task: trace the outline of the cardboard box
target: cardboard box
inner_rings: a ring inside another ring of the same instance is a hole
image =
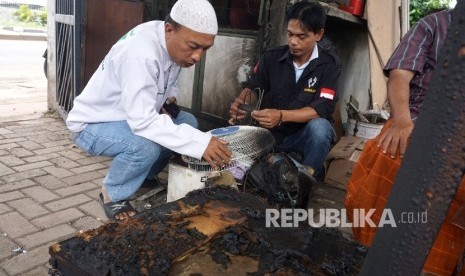
[[[362,152],[365,142],[363,138],[351,136],[349,137],[341,137],[340,141],[333,147],[328,155],[327,161],[330,164],[326,167],[328,168],[326,173],[325,182],[329,185],[341,189],[345,190],[348,182],[352,174],[352,171],[360,156]]]

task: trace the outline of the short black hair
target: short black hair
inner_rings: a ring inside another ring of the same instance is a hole
[[[171,18],[170,14],[169,13],[165,18],[164,22],[167,23],[171,24],[172,25],[174,29],[178,29],[179,25],[180,27],[181,25],[175,21]]]
[[[317,34],[320,30],[325,28],[326,20],[326,11],[321,4],[315,1],[301,1],[294,4],[287,10],[286,17],[286,21],[288,22],[293,19],[299,20],[302,28]]]

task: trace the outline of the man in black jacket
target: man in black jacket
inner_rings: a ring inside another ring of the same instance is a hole
[[[287,12],[286,19],[288,23],[287,32],[287,38],[288,44],[266,51],[255,68],[254,73],[245,88],[232,104],[230,110],[230,124],[234,124],[245,117],[246,113],[241,109],[241,105],[249,102],[250,95],[259,88],[265,92],[260,111],[253,111],[251,115],[261,127],[270,129],[276,137],[277,142],[276,151],[297,152],[303,155],[303,164],[314,169],[317,180],[321,180],[324,174],[322,165],[335,138],[332,122],[332,117],[338,97],[337,90],[341,67],[339,59],[331,52],[317,43],[323,38],[326,18],[326,13],[323,7],[317,2],[305,2],[301,1],[294,4]]]

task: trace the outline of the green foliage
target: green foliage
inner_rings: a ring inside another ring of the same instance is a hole
[[[21,5],[18,10],[17,10],[12,14],[21,22],[34,22],[38,23],[42,25],[46,25],[47,21],[47,13],[45,10],[39,13],[35,11],[33,11],[26,5]]]
[[[411,26],[420,19],[425,16],[434,11],[446,8],[448,8],[450,1],[451,0],[410,0],[410,10],[409,14],[410,24]]]

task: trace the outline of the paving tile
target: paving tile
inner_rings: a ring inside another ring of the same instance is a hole
[[[44,143],[42,143],[43,146],[47,148],[50,147],[63,146],[67,146],[73,143],[72,142],[67,136],[66,139],[62,140],[53,141]]]
[[[30,170],[7,175],[1,177],[2,179],[3,180],[8,183],[11,182],[19,181],[25,179],[32,178],[48,174],[45,171],[41,169],[32,169],[34,170]]]
[[[75,194],[80,193],[93,189],[97,187],[98,186],[92,183],[88,182],[87,183],[77,184],[78,185],[68,186],[68,187],[55,190],[55,193],[63,197],[64,197]]]
[[[103,162],[111,160],[111,158],[103,156],[91,156],[81,159],[75,161],[79,163],[82,165],[88,165]]]
[[[39,229],[32,224],[17,212],[13,212],[1,215],[0,216],[0,221],[2,222],[0,225],[0,230],[4,233],[8,234],[9,237],[14,239],[15,238],[34,232]]]
[[[49,167],[44,167],[43,170],[44,170],[50,174],[60,179],[62,179],[68,177],[74,176],[74,173],[73,173],[66,169],[55,166],[51,166]]]
[[[78,194],[80,195],[77,195],[60,200],[59,200],[45,204],[46,207],[52,211],[56,211],[65,209],[78,205],[85,203],[93,199],[83,194]]]
[[[18,191],[11,191],[13,192],[1,193],[0,194],[0,203],[3,202],[11,201],[17,199],[25,197],[26,196],[22,193]]]
[[[8,237],[7,237],[0,235],[0,262],[4,259],[12,256],[16,254],[11,250],[16,246]]]
[[[0,176],[4,176],[6,175],[13,174],[15,171],[6,166],[2,164],[0,164]]]
[[[0,150],[10,150],[14,148],[19,148],[20,146],[19,144],[15,143],[12,143],[8,144],[1,144],[0,146]]]
[[[37,162],[24,165],[12,167],[12,169],[13,169],[19,172],[30,171],[28,170],[36,169],[49,166],[53,164],[52,163],[48,161],[39,161],[41,162]]]
[[[23,273],[21,273],[21,276],[49,276],[49,272],[48,274],[49,268],[47,266],[43,265],[43,266],[38,267],[30,271]]]
[[[36,267],[41,265],[45,265],[48,261],[50,257],[48,253],[49,249],[49,245],[46,245],[29,251],[25,254],[20,254],[12,258],[0,263],[0,267],[2,267],[8,274],[13,275],[18,275],[22,273],[26,272]]]
[[[18,142],[18,144],[22,146],[24,148],[28,150],[32,150],[44,148],[42,147],[45,147],[35,142],[28,140],[26,141]]]
[[[21,137],[16,137],[18,138],[4,139],[0,139],[0,144],[6,144],[15,143],[23,141],[25,141],[28,139]]]
[[[42,186],[48,189],[52,190],[68,186],[67,184],[55,177],[51,175],[46,175],[42,176],[34,178],[34,180],[38,182]]]
[[[102,207],[97,200],[93,200],[93,201],[83,204],[79,206],[79,209],[83,211],[87,214],[91,216],[104,221],[108,221],[108,220]]]
[[[108,166],[102,163],[97,163],[89,165],[77,167],[69,170],[76,174],[82,174],[86,172],[95,171],[97,171],[104,168],[108,168],[106,167]]]
[[[48,228],[58,225],[67,223],[75,220],[84,216],[86,215],[80,211],[76,208],[69,208],[71,209],[62,210],[42,217],[31,220],[31,223],[41,229]]]
[[[61,151],[60,154],[61,155],[65,157],[75,161],[84,158],[88,157],[87,156],[86,154],[82,153],[67,149],[68,150]]]
[[[29,187],[37,185],[36,183],[29,179],[25,179],[17,182],[7,183],[0,185],[0,193],[3,193],[11,191],[18,190]]]
[[[59,157],[60,155],[57,153],[47,153],[49,154],[44,154],[28,157],[21,158],[25,161],[30,163],[37,162],[41,161],[48,160]]]
[[[80,183],[91,181],[95,179],[97,179],[101,177],[101,176],[99,173],[95,172],[86,172],[88,173],[84,173],[77,175],[66,177],[62,179],[64,182],[70,185],[74,185]]]
[[[16,200],[8,202],[7,204],[11,207],[15,209],[22,214],[25,218],[29,219],[44,215],[49,213],[49,211],[44,208],[40,205],[34,202],[32,199],[28,198],[24,198],[22,199]]]
[[[6,129],[2,127],[0,129],[0,135],[7,134],[15,133],[13,131]]]
[[[2,214],[12,211],[13,209],[7,205],[2,203],[0,203],[0,214]]]
[[[56,226],[52,228],[48,228],[38,232],[31,234],[21,238],[16,239],[26,250],[30,250],[30,249],[40,245],[54,241],[59,240],[72,234],[76,233],[75,229],[69,225],[65,224],[61,224],[63,225]]]
[[[0,162],[7,166],[14,166],[26,164],[26,162],[19,158],[13,155],[9,154],[8,155],[0,156]]]
[[[18,157],[25,157],[34,155],[34,153],[21,147],[16,147],[9,150],[12,154]]]
[[[56,166],[67,169],[74,168],[82,165],[76,162],[71,159],[67,158],[63,156],[60,156],[60,157],[49,160],[56,165]]]
[[[79,231],[85,231],[95,229],[103,225],[103,222],[92,217],[86,216],[88,217],[83,217],[78,219],[74,221],[71,225],[72,226]]]
[[[56,147],[51,147],[42,149],[34,150],[33,152],[38,155],[50,153],[54,152],[58,152],[62,151],[66,149],[66,147],[62,146],[54,146]]]
[[[36,201],[40,203],[48,202],[59,198],[60,197],[50,191],[44,187],[40,186],[36,186],[28,188],[20,190],[22,191],[22,192],[30,197]]]

